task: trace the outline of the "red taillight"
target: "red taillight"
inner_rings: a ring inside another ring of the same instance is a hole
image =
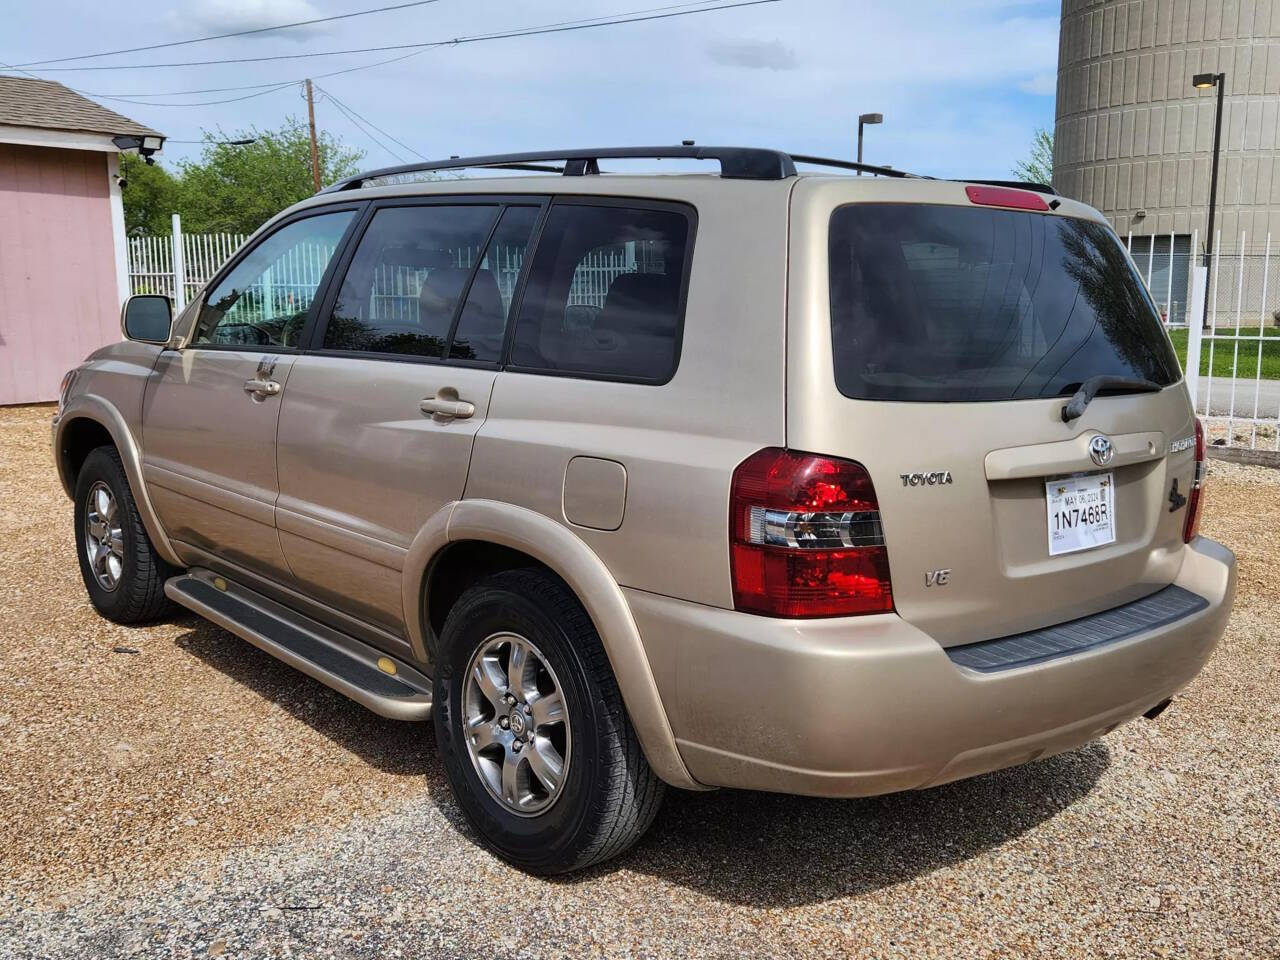
[[[975,204],[1039,211],[1047,211],[1051,208],[1041,195],[1030,191],[1005,187],[970,185],[965,188],[969,200]]]
[[[1198,535],[1203,501],[1202,493],[1205,471],[1206,448],[1203,427],[1198,417],[1195,422],[1195,470],[1191,487],[1188,497],[1187,512],[1184,529],[1184,542],[1189,543]]]
[[[779,617],[824,617],[889,612],[893,605],[888,563],[873,484],[864,466],[855,462],[770,448],[755,453],[736,468],[732,479],[730,513],[731,566],[736,609]]]

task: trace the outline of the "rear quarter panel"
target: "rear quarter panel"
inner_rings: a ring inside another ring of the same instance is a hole
[[[530,508],[569,527],[601,558],[621,585],[713,605],[732,606],[728,551],[728,489],[733,468],[757,448],[784,443],[786,263],[788,181],[768,183],[654,177],[638,195],[690,203],[698,216],[679,365],[670,382],[656,386],[503,371],[498,376],[488,414],[475,445],[465,497],[499,500]],[[571,524],[564,510],[565,475],[571,459],[587,455],[622,464],[627,473],[621,524],[613,531]]]

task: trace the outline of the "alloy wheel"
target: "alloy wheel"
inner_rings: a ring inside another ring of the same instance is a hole
[[[472,657],[465,677],[463,697],[463,734],[473,766],[490,794],[511,812],[523,817],[544,813],[557,800],[565,784],[571,749],[570,728],[561,684],[543,654],[527,639],[511,632],[488,636]]]
[[[97,481],[89,490],[85,507],[84,536],[84,548],[89,565],[98,584],[103,590],[114,591],[118,585],[123,571],[124,557],[123,533],[120,524],[118,504],[110,488],[103,481]]]

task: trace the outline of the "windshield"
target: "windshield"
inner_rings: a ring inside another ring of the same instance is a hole
[[[1103,375],[1149,380],[1163,387],[1179,380],[1179,366],[1155,308],[1118,239],[1108,227],[1088,220],[977,207],[894,204],[855,204],[837,208],[831,218],[829,240],[831,313],[835,375],[839,390],[850,398],[919,401],[994,401],[1070,395],[1088,378]]]

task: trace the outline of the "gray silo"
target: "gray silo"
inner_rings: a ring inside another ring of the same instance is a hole
[[[1123,239],[1132,234],[1132,254],[1145,275],[1151,265],[1150,286],[1158,301],[1168,301],[1171,321],[1185,320],[1187,279],[1193,231],[1204,252],[1217,90],[1192,87],[1194,74],[1226,73],[1215,230],[1221,254],[1261,253],[1269,232],[1274,246],[1280,248],[1280,140],[1277,135],[1280,106],[1280,0],[1062,0],[1053,172],[1054,186],[1061,194],[1085,201],[1105,213]],[[1246,250],[1240,250],[1241,231],[1246,232]]]

